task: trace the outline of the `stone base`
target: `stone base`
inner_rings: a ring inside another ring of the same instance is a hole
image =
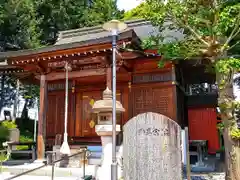
[[[98,136],[111,136],[112,134],[112,129],[113,131],[112,125],[96,125],[95,128],[95,130]],[[120,126],[121,125],[116,125],[116,134],[117,134],[121,131]]]
[[[34,161],[33,164],[40,165],[44,165],[46,163],[46,159],[38,159]]]

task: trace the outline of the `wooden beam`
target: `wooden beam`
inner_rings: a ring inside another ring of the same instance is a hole
[[[46,122],[46,114],[47,108],[46,104],[47,100],[47,84],[46,77],[45,75],[41,75],[40,80],[40,106],[38,122],[38,128],[37,145],[37,158],[39,161],[43,161],[44,159],[45,150],[44,135],[44,130]]]
[[[133,70],[133,65],[127,62],[128,61],[123,61],[122,67],[128,72],[132,72]]]
[[[106,56],[105,58],[106,52],[103,53],[100,54],[102,55],[98,55],[98,56],[94,54],[92,55],[85,55],[82,57],[75,57],[70,56],[66,58],[58,58],[50,60],[47,61],[47,67],[53,68],[60,67],[64,67],[66,62],[67,61],[72,64],[77,65],[86,65],[91,64],[105,62],[106,60]]]
[[[100,68],[102,69],[97,69],[91,70],[93,69],[85,70],[69,72],[68,75],[69,79],[76,78],[91,76],[95,76],[104,75],[106,74],[106,72],[104,68]],[[51,81],[65,79],[65,73],[63,72],[53,72],[55,73],[50,73],[46,75],[46,81]],[[36,79],[40,79],[41,76],[36,76]]]
[[[38,71],[42,74],[45,72],[45,68],[41,65],[43,64],[37,63],[36,66]]]

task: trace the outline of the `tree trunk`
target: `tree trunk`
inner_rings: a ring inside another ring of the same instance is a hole
[[[25,102],[24,107],[22,111],[21,118],[24,119],[28,118],[28,110],[27,106],[29,101],[29,99],[25,99]]]
[[[224,135],[225,156],[225,162],[226,180],[240,180],[240,141],[232,139],[231,135],[231,131],[233,127],[236,127],[236,119],[234,114],[235,106],[234,100],[235,100],[233,93],[233,84],[232,79],[233,73],[230,72],[229,74],[217,74],[217,81],[219,88],[219,95],[218,104],[220,108],[221,114],[221,118],[224,124],[224,130],[223,137]]]

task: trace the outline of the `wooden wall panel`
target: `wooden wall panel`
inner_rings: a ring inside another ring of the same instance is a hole
[[[161,84],[157,84],[159,85],[143,86],[135,86],[131,91],[131,95],[132,117],[137,115],[141,113],[150,112],[154,112],[162,114],[167,116],[172,119],[176,121],[176,105],[174,104],[173,89],[174,86],[161,86]]]
[[[75,94],[70,92],[69,91],[68,108],[68,136],[71,137],[75,136],[74,125],[75,127]]]
[[[54,136],[57,134],[62,134],[63,136],[64,131],[64,127],[65,107],[65,94],[62,90],[62,92],[55,92],[49,93],[48,97],[48,101],[47,120],[47,130],[46,135],[49,136]],[[69,137],[75,136],[74,135],[74,116],[75,118],[74,112],[75,114],[73,102],[74,94],[73,94],[69,92],[68,112],[68,133]]]
[[[63,136],[64,130],[64,119],[65,101],[64,93],[58,93],[56,97],[57,99],[56,107],[57,111],[56,110],[57,114],[55,117],[57,119],[55,120],[56,124],[56,134],[62,134]]]
[[[90,123],[92,120],[96,122],[97,118],[96,114],[92,114],[92,107],[93,103],[97,100],[100,100],[102,97],[102,91],[98,90],[100,91],[93,91],[83,92],[82,95],[82,108],[81,106],[82,112],[82,135],[85,136],[97,136],[97,134],[95,132],[95,128],[90,126]]]
[[[208,152],[211,153],[216,153],[216,151],[218,151],[220,147],[218,134],[217,125],[217,117],[216,108],[204,108],[198,107],[200,108],[190,108],[188,109],[189,133],[190,140],[207,140],[208,142]]]
[[[121,97],[121,102],[123,106],[125,109],[125,111],[122,116],[122,125],[123,125],[128,121],[130,116],[129,115],[130,111],[129,106],[129,97],[130,89],[127,85],[125,88],[124,86]]]
[[[57,105],[56,107],[57,102],[56,95],[49,95],[48,97],[48,101],[47,116],[46,131],[46,135],[49,136],[55,136],[56,132],[56,118],[55,118],[57,114],[57,108],[56,110]]]

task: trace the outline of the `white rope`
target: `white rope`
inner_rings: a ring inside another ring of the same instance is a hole
[[[66,74],[66,83],[65,87],[66,85],[65,90],[65,113],[64,128],[64,134],[67,134],[67,127],[68,111],[68,63],[67,61],[65,66]],[[67,142],[67,135],[64,135],[64,141]]]

